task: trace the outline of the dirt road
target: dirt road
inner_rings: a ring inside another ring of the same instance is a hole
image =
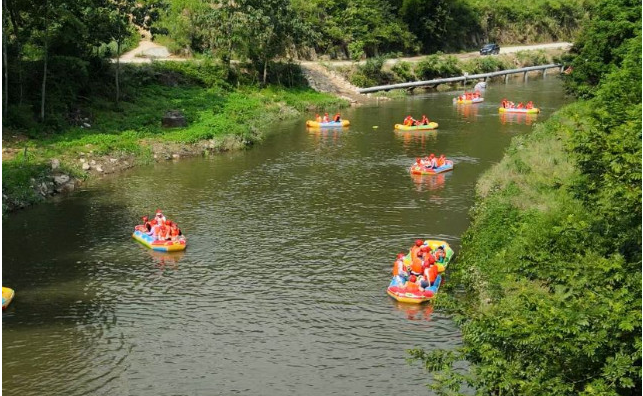
[[[570,49],[573,43],[565,42],[558,42],[556,43],[552,43],[528,45],[519,46],[503,47],[501,45],[500,54],[514,53],[527,50],[550,49]],[[393,59],[388,59],[384,62],[386,66],[391,66],[400,61],[411,62],[418,62],[425,58],[428,55],[421,55],[421,56],[397,58]],[[467,59],[480,56],[479,51],[474,52],[451,54],[446,55],[452,55],[459,59]],[[324,62],[334,66],[349,66],[355,63],[352,61],[344,61],[333,60]],[[319,63],[317,62],[302,61],[301,64],[312,63]],[[366,63],[365,61],[361,61],[360,64]]]

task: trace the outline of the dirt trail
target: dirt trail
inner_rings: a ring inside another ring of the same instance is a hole
[[[347,100],[352,104],[364,102],[368,100],[367,96],[359,93],[357,87],[351,84],[342,76],[334,72],[329,70],[320,64],[315,62],[301,62],[300,64],[303,73],[311,88],[319,92],[325,92],[334,94]]]

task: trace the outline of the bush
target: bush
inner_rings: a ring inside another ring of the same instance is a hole
[[[381,57],[377,57],[373,58],[369,58],[363,65],[358,65],[356,71],[352,73],[349,79],[352,84],[361,87],[366,87],[385,84],[392,82],[394,79],[393,75],[382,70],[384,64],[385,58]]]
[[[464,63],[463,62],[462,69],[471,74],[489,73],[492,72],[508,69],[511,67],[507,62],[500,58],[496,57],[478,57],[480,58],[475,58]]]
[[[544,50],[530,50],[526,51],[518,51],[515,56],[520,63],[521,67],[526,67],[533,66],[542,65],[550,63],[550,62],[546,53]]]
[[[415,69],[415,75],[424,80],[429,80],[437,78],[442,78],[453,77],[462,75],[462,69],[457,59],[453,56],[443,56],[436,54],[427,57],[418,63]]]
[[[397,82],[408,82],[417,80],[415,75],[414,75],[412,66],[409,62],[399,61],[392,67],[392,71],[394,75]]]
[[[11,105],[7,107],[5,116],[3,120],[3,126],[23,130],[28,130],[37,127],[37,122],[34,117],[34,112],[31,105],[23,104],[21,105]]]

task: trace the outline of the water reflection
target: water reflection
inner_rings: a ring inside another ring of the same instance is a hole
[[[436,142],[438,134],[437,130],[411,131],[395,130],[395,134],[398,139],[402,139],[404,148],[410,149],[408,148],[424,147],[430,142]]]
[[[403,312],[408,320],[419,321],[431,321],[431,315],[433,312],[433,306],[431,303],[415,304],[404,303],[393,300],[393,307],[398,311]]]
[[[163,252],[147,249],[155,264],[159,269],[164,270],[175,270],[179,268],[178,264],[185,255],[185,251],[169,252]]]
[[[436,191],[442,189],[444,186],[447,174],[448,173],[441,173],[436,175],[425,175],[411,174],[412,179],[418,192],[425,191]]]
[[[537,120],[538,114],[516,113],[499,113],[500,117],[500,121],[503,125],[510,124],[520,124],[531,125]]]
[[[456,109],[458,114],[467,119],[475,119],[478,115],[479,110],[479,106],[475,104],[456,104]]]
[[[325,129],[319,128],[311,128],[307,127],[307,132],[308,130],[309,135],[313,136],[316,142],[329,142],[331,141],[335,143],[340,139],[341,135],[347,132],[347,128],[329,128]]]

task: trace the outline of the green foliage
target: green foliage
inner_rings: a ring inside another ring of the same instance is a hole
[[[417,80],[415,74],[414,76],[412,65],[408,62],[403,61],[399,61],[391,69],[395,76],[396,82],[408,82]]]
[[[26,161],[20,156],[12,161],[3,161],[2,168],[2,187],[3,195],[7,196],[16,202],[22,202],[28,204],[39,202],[43,198],[36,193],[32,187],[32,180],[39,181],[44,178],[49,168],[47,164],[39,163],[35,163],[32,161]],[[4,196],[3,198],[3,212],[7,209]]]
[[[586,393],[621,394],[635,391],[634,386],[641,381],[641,330],[640,203],[630,202],[629,210],[638,211],[638,225],[624,220],[627,216],[620,210],[613,217],[619,217],[622,234],[616,237],[605,230],[603,209],[586,201],[590,196],[578,194],[576,184],[583,171],[567,151],[575,135],[592,124],[579,124],[576,120],[585,118],[592,104],[583,103],[570,107],[537,128],[529,137],[515,140],[502,161],[482,178],[478,187],[479,198],[472,212],[473,223],[463,237],[462,251],[449,285],[463,284],[468,298],[450,306],[462,328],[464,346],[456,351],[412,351],[411,356],[423,363],[426,369],[434,373],[433,385],[443,395],[467,383],[481,394],[552,395],[573,395]],[[451,365],[461,359],[473,364],[471,371],[465,374],[455,372]],[[628,243],[637,244],[638,256],[618,247]],[[624,202],[611,202],[611,211],[621,206]],[[629,170],[631,174],[640,176],[640,170]]]
[[[515,56],[520,63],[521,67],[525,67],[541,65],[550,63],[546,53],[544,50],[528,50],[524,51],[518,51]]]
[[[573,63],[573,71],[566,80],[568,90],[581,98],[588,98],[593,96],[597,87],[605,75],[612,71],[613,67],[620,65],[625,54],[622,43],[637,36],[641,30],[641,2],[632,0],[604,0],[598,2],[592,13],[593,15],[584,32],[575,41],[572,52],[577,55]]]
[[[504,60],[504,58],[487,56],[485,57],[473,58],[473,59],[463,62],[462,66],[462,70],[467,72],[471,74],[476,74],[487,73],[497,71],[504,70],[512,68],[511,64]]]
[[[429,80],[437,78],[442,78],[458,76],[462,75],[462,69],[457,59],[453,56],[446,56],[435,54],[426,57],[416,65],[415,74],[420,78],[424,80]]]
[[[399,12],[400,17],[408,26],[410,31],[417,37],[421,44],[423,53],[432,53],[438,51],[454,51],[472,46],[471,38],[480,34],[480,19],[472,2],[459,0],[435,0],[431,1],[415,0],[402,0]]]
[[[381,84],[385,84],[392,81],[393,77],[382,69],[385,61],[384,57],[377,57],[375,58],[370,58],[362,64],[357,66],[357,70],[351,74],[349,78],[351,83],[359,87],[366,87]]]
[[[435,376],[433,386],[442,394],[459,389],[462,383],[472,387],[480,394],[552,395],[641,394],[641,248],[642,190],[641,57],[640,4],[604,1],[597,7],[596,17],[612,16],[619,20],[592,22],[579,40],[585,54],[605,51],[596,64],[581,67],[582,71],[571,79],[576,92],[584,97],[590,93],[593,99],[569,106],[535,129],[528,138],[516,138],[500,163],[482,177],[477,187],[478,199],[472,213],[473,223],[463,237],[462,251],[450,284],[464,284],[467,300],[449,304],[462,328],[464,347],[448,354],[411,352]],[[470,374],[457,374],[451,367],[458,360],[466,360],[473,364]],[[639,23],[631,25],[625,16],[632,16],[637,11]],[[604,38],[615,36],[614,47],[606,48]],[[601,74],[600,82],[594,80],[596,71]]]

